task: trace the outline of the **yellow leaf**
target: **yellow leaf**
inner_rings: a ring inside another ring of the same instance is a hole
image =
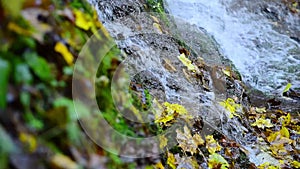
[[[176,163],[174,155],[172,153],[168,152],[168,156],[167,163],[172,169],[176,169],[176,168],[175,161]]]
[[[267,141],[270,143],[277,139],[279,136],[280,138],[280,133],[278,132],[274,132],[276,133],[271,133],[270,136],[267,137]]]
[[[268,128],[273,127],[273,125],[270,120],[271,119],[265,119],[263,117],[256,119],[256,121],[250,125],[253,126],[258,126],[256,127],[264,129],[265,127]]]
[[[200,135],[196,134],[194,135],[193,136],[193,140],[195,143],[195,144],[199,145],[203,145],[204,143],[204,141]]]
[[[286,87],[284,89],[282,93],[284,93],[288,91],[292,86],[291,82],[290,84],[289,82]]]
[[[155,169],[164,169],[164,167],[160,161],[159,163],[155,164],[154,168],[155,166]]]
[[[181,105],[177,104],[171,104],[167,102],[165,102],[164,105],[166,108],[166,110],[168,114],[172,114],[176,112],[177,113],[181,115],[185,115],[188,114],[186,109]]]
[[[272,144],[270,147],[270,149],[275,156],[282,156],[287,155],[288,152],[287,151],[284,146],[284,144]]]
[[[159,23],[159,19],[157,17],[150,15],[150,16],[153,20],[154,22]]]
[[[28,146],[28,150],[31,152],[34,152],[36,150],[37,146],[37,142],[36,138],[32,135],[25,133],[21,132],[19,136],[19,139],[20,141]]]
[[[64,44],[60,42],[59,42],[57,43],[56,43],[55,47],[55,51],[61,54],[65,60],[69,65],[72,65],[73,63],[73,59],[74,59],[73,55],[72,55]]]
[[[189,168],[198,169],[199,167],[198,163],[197,162],[197,158],[196,160],[195,156],[186,156],[180,157],[179,153],[178,155],[177,153],[175,156],[177,167],[177,169],[184,169],[184,167]]]
[[[174,115],[168,115],[160,117],[154,121],[156,122],[154,123],[164,123],[165,126],[167,123],[172,121],[175,120],[174,117],[175,119]]]
[[[282,125],[284,126],[288,126],[291,122],[291,117],[289,112],[287,115],[288,116],[282,116],[280,117]]]
[[[293,2],[292,5],[294,8],[297,8],[298,4],[298,2]]]
[[[95,36],[99,39],[100,39],[100,36],[97,29],[97,26],[101,28],[103,30],[102,24],[96,19],[97,17],[96,13],[95,15],[95,10],[93,16],[91,16],[88,14],[86,14],[81,11],[77,9],[76,8],[73,12],[75,16],[75,25],[80,28],[86,31],[91,30]],[[106,34],[106,32],[104,29],[103,33]]]
[[[229,166],[228,162],[220,155],[216,153],[212,153],[214,154],[209,155],[208,163],[208,167],[211,169],[219,168],[222,169],[227,169]]]
[[[87,31],[88,30],[93,26],[93,23],[90,16],[88,14],[84,14],[84,13],[77,9],[76,9],[73,11],[75,15],[76,20],[75,18],[75,25],[78,27]]]
[[[153,27],[156,29],[159,34],[162,34],[163,32],[161,27],[160,24],[156,23],[153,23]]]
[[[300,162],[298,161],[294,161],[290,164],[295,168],[300,168]]]
[[[161,114],[157,113],[155,113],[155,123],[163,123],[165,125],[171,125],[167,123],[170,123],[176,120],[177,116],[181,115],[179,116],[186,118],[184,119],[189,119],[193,117],[189,116],[187,111],[182,105],[176,104],[171,104],[167,102],[165,102],[164,105],[164,110]]]
[[[12,31],[21,35],[26,35],[28,36],[32,34],[32,31],[29,30],[21,27],[15,23],[11,22],[9,22],[8,27],[8,29]]]
[[[160,145],[160,149],[162,149],[166,146],[167,146],[168,139],[163,135],[161,135],[160,137],[159,135]]]
[[[284,160],[279,160],[279,162],[282,166],[285,162]]]
[[[271,135],[267,137],[268,142],[272,144],[291,144],[292,142],[292,141],[290,138],[289,140],[290,134],[287,128],[283,126],[281,130],[274,133],[270,134]]]
[[[269,163],[270,162],[266,162],[258,166],[259,169],[278,169],[281,167],[274,166]]]
[[[229,118],[233,118],[234,116],[238,117],[242,117],[235,112],[231,112]]]
[[[266,108],[264,107],[260,108],[256,107],[255,110],[257,113],[265,113],[266,112]]]
[[[228,98],[228,99],[222,102],[220,102],[221,107],[222,106],[231,113],[229,117],[232,118],[235,116],[241,117],[236,113],[235,113],[237,109],[239,109],[241,107],[240,104],[236,104],[234,100],[232,98]]]
[[[182,53],[179,57],[178,55],[179,60],[188,68],[188,70],[195,72],[196,70],[195,66],[194,66],[190,60],[186,57],[184,53]]]
[[[51,162],[56,168],[71,169],[78,169],[79,167],[76,163],[67,156],[66,156],[62,154],[57,154],[52,157]]]
[[[196,153],[197,151],[198,146],[204,144],[204,140],[202,140],[201,136],[197,134],[193,136],[192,136],[188,127],[186,126],[184,126],[184,132],[182,132],[178,129],[176,130],[177,136],[178,137],[176,137],[179,144],[179,148],[180,146],[184,151],[189,152],[192,154]]]
[[[287,128],[286,127],[282,127],[282,129],[280,131],[281,136],[284,137],[289,138],[290,136],[290,134]]]
[[[231,77],[231,73],[230,70],[228,70],[222,69],[222,71],[226,76]]]
[[[206,139],[206,147],[208,150],[210,154],[214,154],[216,151],[220,151],[222,148],[216,141],[213,137],[212,135],[207,135],[205,139]]]

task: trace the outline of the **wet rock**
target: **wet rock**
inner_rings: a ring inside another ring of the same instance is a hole
[[[134,76],[133,81],[136,83],[140,84],[146,88],[149,89],[163,89],[162,86],[162,85],[158,78],[153,75],[150,71],[142,71],[140,72]]]
[[[208,64],[212,66],[220,65],[224,65],[224,62],[222,62],[225,58],[220,54],[218,45],[211,35],[209,35],[206,30],[202,28],[199,28],[195,25],[183,24],[181,24],[185,22],[183,20],[179,18],[175,18],[174,21],[175,25],[173,27],[177,29],[172,29],[170,30],[186,43],[187,47],[189,47],[189,53],[195,53],[196,56],[199,56],[203,58],[206,64]],[[197,60],[197,57],[194,57],[193,60]]]
[[[292,1],[280,1],[276,0],[260,1],[255,1],[255,2],[235,0],[233,3],[235,8],[247,9],[248,10],[254,13],[261,14],[271,21],[275,23],[273,26],[275,30],[283,34],[287,35],[291,37],[299,43],[300,42],[296,40],[300,37],[300,28],[299,30],[300,22],[300,15],[299,11],[294,12],[295,10],[293,6],[292,8]]]
[[[288,91],[283,93],[283,96],[289,97],[296,100],[300,100],[300,93],[297,92],[291,89]]]
[[[149,71],[141,71],[134,76],[132,80],[133,83],[141,85],[140,88],[143,89],[147,89],[151,93],[152,97],[156,98],[156,99],[161,101],[166,100],[165,95],[165,90],[160,80],[156,77],[155,77],[153,73]]]
[[[247,93],[247,97],[249,98],[251,106],[260,107],[265,107],[271,110],[282,110],[284,111],[293,113],[300,112],[300,100],[298,100],[298,97],[296,92],[289,92],[282,95],[287,97],[289,96],[294,99],[285,98],[281,96],[269,96],[258,90],[248,90]]]
[[[262,7],[262,11],[266,16],[267,18],[277,22],[278,21],[282,20],[281,19],[279,15],[279,13],[275,7]]]
[[[173,79],[169,78],[167,78],[167,85],[169,88],[174,90],[177,91],[180,89],[180,86],[179,86],[177,81]]]
[[[134,0],[124,1],[120,0],[116,1],[106,0],[100,1],[99,0],[97,5],[98,7],[102,12],[103,13],[99,13],[101,21],[105,22],[107,20],[113,21],[113,20],[127,16],[131,14],[138,14],[143,11],[143,7],[139,0]]]
[[[148,90],[152,97],[157,99],[161,103],[166,101],[172,103],[177,103],[182,105],[194,116],[193,127],[193,132],[202,132],[202,134],[210,134],[220,130],[220,132],[242,144],[253,144],[257,139],[252,135],[245,135],[245,133],[253,133],[250,127],[249,121],[243,119],[250,108],[250,105],[256,107],[266,107],[270,110],[275,110],[279,109],[290,112],[298,111],[296,105],[300,105],[296,98],[299,96],[291,91],[285,95],[293,99],[291,100],[284,99],[281,96],[271,97],[258,90],[248,90],[242,82],[239,74],[233,71],[233,75],[229,77],[222,71],[227,66],[234,69],[232,63],[220,54],[220,48],[214,39],[205,30],[176,19],[169,18],[172,22],[167,25],[162,22],[159,16],[146,14],[132,15],[139,11],[143,11],[142,2],[129,1],[129,5],[124,5],[123,0],[111,3],[111,7],[106,7],[103,5],[99,9],[105,26],[125,54],[123,62],[130,77],[135,86],[135,90],[143,93],[144,89]],[[249,9],[260,13],[270,20],[278,22],[284,22],[281,11],[276,10],[272,5],[253,2]],[[244,106],[242,111],[237,113],[242,117],[229,119],[228,115],[224,113],[218,102],[229,97],[234,98],[237,103]],[[183,52],[199,70],[195,72],[188,70],[177,57]],[[268,42],[258,38],[253,40],[260,50],[271,46]],[[249,155],[252,162],[259,163],[265,159],[273,159],[264,155],[260,157],[255,157],[255,153]],[[260,9],[254,9],[255,5],[259,5]],[[200,63],[198,58],[203,58]],[[245,163],[248,163],[248,159],[245,159]],[[237,156],[241,155],[236,151]]]
[[[220,54],[218,45],[212,36],[207,33],[207,31],[194,25],[191,25],[181,20],[167,16],[170,22],[164,23],[159,15],[144,13],[137,15],[130,15],[126,7],[120,15],[114,17],[113,9],[118,9],[120,12],[124,0],[118,2],[112,2],[104,1],[98,11],[100,16],[107,16],[102,18],[105,26],[118,45],[125,53],[123,62],[129,75],[133,77],[133,82],[141,85],[143,89],[148,89],[151,95],[159,100],[159,102],[168,102],[181,104],[194,116],[201,116],[205,122],[215,127],[220,125],[222,113],[219,108],[218,101],[223,100],[230,96],[240,96],[243,92],[240,85],[235,85],[234,80],[227,84],[226,77],[222,71],[226,66],[233,67],[232,63],[226,58]],[[188,58],[199,68],[199,72],[196,73],[188,70],[177,57],[182,53],[185,53]],[[141,7],[143,3],[139,1],[129,1],[129,5],[133,3],[134,9]],[[161,31],[157,31],[158,26]],[[139,10],[144,12],[144,9]]]
[[[300,38],[299,37],[295,37],[291,36],[289,37],[294,40],[298,43],[300,43]]]

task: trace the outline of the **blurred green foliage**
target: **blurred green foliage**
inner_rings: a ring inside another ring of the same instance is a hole
[[[8,158],[16,149],[20,149],[20,153],[25,153],[27,157],[32,153],[37,153],[38,146],[46,146],[47,151],[51,154],[57,152],[67,153],[66,149],[73,147],[81,148],[83,143],[80,141],[85,139],[83,132],[79,126],[71,97],[71,84],[73,65],[67,64],[62,55],[54,50],[54,45],[58,42],[63,42],[76,58],[81,48],[87,39],[92,33],[90,30],[86,31],[79,28],[72,21],[72,13],[74,9],[80,9],[84,14],[93,17],[94,12],[88,2],[81,0],[72,1],[52,0],[43,0],[40,5],[34,1],[12,0],[14,1],[1,0],[0,7],[0,29],[0,42],[2,43],[0,49],[0,164],[0,168],[8,168]],[[33,147],[32,152],[28,152],[23,146],[29,138],[37,141],[37,147]],[[39,32],[33,24],[36,22],[43,26],[52,27],[46,32]],[[23,13],[29,10],[37,12],[37,16],[32,16],[29,20],[25,18]],[[19,140],[17,136],[23,133],[29,133],[30,137],[22,137],[23,140]],[[62,8],[70,13],[61,13]],[[41,39],[36,39],[36,34],[41,35]],[[18,121],[12,121],[15,116],[18,116]],[[35,135],[39,135],[39,139],[36,138]]]
[[[10,65],[8,61],[7,63],[7,61],[0,58],[0,70],[1,74],[0,79],[0,87],[1,85],[0,92],[0,108],[5,108],[6,106],[6,98],[8,83],[9,76],[10,70]]]
[[[146,1],[148,6],[150,9],[150,11],[159,13],[163,13],[165,12],[164,9],[163,4],[163,0],[148,0]]]
[[[74,161],[74,157],[71,150],[75,149],[79,152],[79,156],[88,156],[94,154],[107,157],[106,168],[136,168],[136,164],[125,162],[119,157],[103,150],[89,141],[78,123],[78,119],[86,115],[87,111],[85,105],[80,105],[79,115],[75,112],[71,95],[71,85],[73,69],[73,64],[68,63],[63,53],[55,50],[55,45],[61,42],[75,60],[86,41],[94,32],[93,28],[86,30],[76,23],[75,13],[79,11],[83,14],[82,22],[91,22],[85,18],[93,19],[97,28],[103,29],[101,23],[98,23],[96,13],[86,0],[65,1],[61,0],[42,0],[40,4],[33,0],[16,0],[12,1],[2,0],[0,4],[0,42],[4,45],[0,45],[0,152],[0,168],[9,168],[9,156],[17,152],[27,156],[35,154],[41,158],[47,158],[38,154],[41,147],[49,154],[54,157],[56,153],[66,154]],[[97,82],[97,96],[98,104],[106,120],[118,131],[130,136],[136,136],[133,125],[120,115],[114,106],[111,94],[111,81],[114,72],[121,61],[120,56],[120,51],[116,45],[104,58],[103,64],[99,67],[97,77],[104,77],[110,80]],[[136,107],[143,106],[147,109],[151,106],[151,96],[149,91],[145,90],[146,103],[141,103],[139,97],[129,100],[130,104],[137,103]],[[52,166],[52,161],[42,159],[47,167]],[[26,12],[32,14],[29,18],[25,16]],[[155,10],[162,10],[159,5]],[[17,121],[11,120],[17,116]],[[65,161],[68,158],[60,158]],[[88,70],[83,70],[88,74]]]

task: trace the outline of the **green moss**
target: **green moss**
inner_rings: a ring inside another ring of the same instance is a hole
[[[165,12],[164,4],[163,0],[147,0],[146,3],[148,11],[149,12],[151,12],[158,13],[158,14],[160,18],[163,22],[164,23],[168,26],[170,23],[169,19],[168,18],[166,13]]]
[[[150,90],[144,90],[145,97],[146,101],[145,104],[145,108],[148,109],[151,107],[152,103],[152,97],[149,91]]]
[[[163,5],[163,0],[147,0],[146,3],[147,3],[147,7],[149,8],[151,12],[164,13],[165,13],[165,11]]]

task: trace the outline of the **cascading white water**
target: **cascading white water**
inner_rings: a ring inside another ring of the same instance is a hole
[[[273,29],[272,24],[276,24],[264,16],[261,11],[251,11],[246,4],[251,4],[253,9],[253,2],[248,2],[241,5],[239,4],[241,0],[166,0],[167,5],[166,7],[169,12],[176,17],[182,18],[186,21],[196,25],[205,29],[214,37],[221,47],[221,52],[233,62],[242,75],[244,82],[258,89],[268,93],[280,93],[282,89],[288,82],[292,83],[294,87],[300,87],[300,44],[291,39],[287,36],[279,33]]]
[[[211,34],[220,46],[220,52],[231,60],[241,73],[244,81],[252,86],[265,92],[276,93],[282,91],[282,89],[288,82],[292,83],[294,87],[300,87],[300,47],[296,41],[292,40],[286,35],[278,33],[274,28],[271,21],[267,19],[261,11],[253,11],[256,2],[251,1],[235,0],[166,0],[168,5],[166,7],[170,14],[176,17],[176,27],[179,24],[190,25],[186,22],[189,22],[204,29]],[[182,72],[182,64],[177,58],[178,54],[178,47],[171,38],[168,38],[169,34],[164,35],[160,33],[156,33],[152,21],[148,22],[150,17],[143,16],[140,9],[143,5],[137,0],[109,1],[90,0],[90,3],[97,7],[100,18],[106,28],[115,39],[119,47],[127,51],[128,55],[127,62],[129,75],[136,76],[147,77],[149,90],[152,90],[155,96],[163,101],[182,104],[192,115],[199,115],[216,129],[221,122],[222,117],[222,112],[218,110],[219,104],[215,104],[218,98],[213,91],[211,92],[204,91],[198,83],[188,81],[189,77]],[[268,162],[278,166],[279,162],[268,154],[259,150],[259,144],[255,143],[248,143],[242,134],[247,129],[242,126],[239,120],[232,120],[227,121],[226,125],[222,125],[222,130],[227,135],[239,142],[249,151],[249,160],[257,165]],[[218,52],[214,53],[218,47],[207,35],[204,30],[205,34],[199,43],[198,40],[193,47],[206,47],[208,52],[206,54],[214,58],[207,57],[211,62],[206,64],[214,64],[219,65],[220,56]],[[181,35],[188,36],[183,38],[185,40],[190,38],[191,42],[196,38],[192,26],[188,26],[177,30],[188,32]],[[169,60],[170,65],[175,66],[177,71],[170,71],[167,67],[168,65],[166,60]],[[132,21],[128,15],[128,11],[137,14]],[[202,42],[207,44],[199,45]]]

